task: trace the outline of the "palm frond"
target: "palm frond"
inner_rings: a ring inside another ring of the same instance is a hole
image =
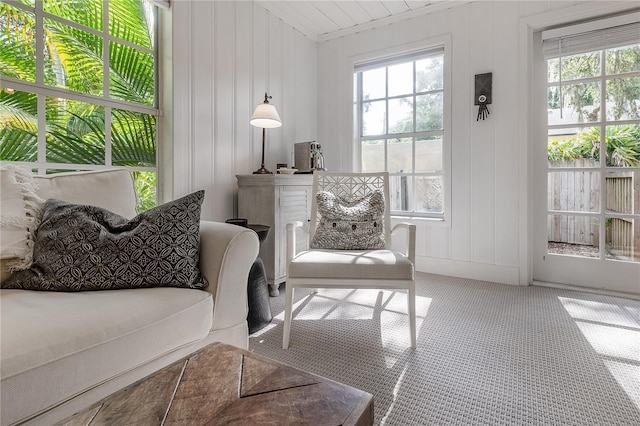
[[[155,135],[155,117],[151,115],[135,113],[119,110],[112,110],[112,161],[113,165],[128,166],[155,167],[156,162]]]
[[[37,132],[32,131],[27,129],[23,129],[6,126],[0,128],[0,160],[5,161],[20,161],[33,162],[37,160]]]

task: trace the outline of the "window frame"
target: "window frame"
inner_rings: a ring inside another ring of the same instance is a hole
[[[350,63],[351,76],[350,81],[353,86],[350,91],[352,108],[353,170],[362,171],[362,137],[360,133],[362,119],[358,79],[358,67],[365,63],[374,63],[382,67],[411,61],[415,61],[428,56],[430,52],[440,49],[443,59],[443,125],[442,130],[391,134],[387,133],[381,137],[401,138],[408,135],[417,137],[437,133],[442,133],[442,173],[416,173],[414,169],[409,173],[403,173],[389,172],[390,176],[406,175],[411,176],[441,176],[443,188],[443,210],[441,214],[437,213],[391,210],[392,216],[397,218],[424,221],[434,225],[451,226],[451,35],[442,36],[404,45],[400,48],[391,48],[352,57]],[[412,162],[415,166],[415,141],[412,145]],[[385,100],[396,98],[385,93]],[[385,147],[385,171],[387,168],[387,156]],[[424,52],[424,57],[415,55]],[[411,96],[416,96],[415,87]],[[413,113],[415,122],[415,107]],[[370,137],[364,136],[365,140]]]
[[[37,160],[33,162],[2,160],[2,163],[11,163],[36,170],[38,175],[46,175],[48,170],[66,171],[89,170],[102,170],[117,167],[125,168],[131,172],[151,172],[156,174],[156,182],[158,178],[159,129],[161,112],[159,105],[159,74],[160,50],[158,45],[160,12],[155,0],[148,1],[154,9],[153,49],[146,48],[116,37],[109,33],[109,0],[103,2],[103,30],[97,30],[46,12],[42,1],[35,1],[35,7],[18,2],[6,2],[11,6],[33,14],[36,22],[35,31],[35,43],[36,67],[35,82],[28,81],[2,76],[2,87],[9,87],[14,90],[32,93],[37,96],[37,124],[38,128],[37,147]],[[44,80],[44,46],[43,31],[45,19],[53,20],[96,36],[103,40],[103,94],[99,96],[75,91],[65,88],[47,85]],[[104,108],[105,131],[105,143],[104,164],[81,164],[48,162],[46,150],[46,101],[48,97],[59,98],[86,103]],[[154,105],[150,106],[121,100],[110,97],[109,50],[112,41],[152,55],[154,60]],[[155,167],[127,166],[114,166],[112,162],[111,113],[113,109],[155,116],[156,121],[155,130]]]

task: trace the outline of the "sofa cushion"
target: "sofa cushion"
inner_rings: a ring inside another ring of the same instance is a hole
[[[44,176],[33,176],[37,186],[36,192],[44,201],[51,198],[79,204],[86,204],[101,207],[129,219],[137,215],[136,209],[137,201],[135,188],[131,173],[125,169],[108,169],[95,171],[60,173]]]
[[[201,205],[205,191],[199,191],[144,212],[130,220],[98,207],[68,203],[51,199],[46,202],[41,224],[36,234],[33,265],[27,270],[19,271],[2,284],[2,288],[18,288],[32,290],[71,291],[98,290],[166,286],[203,288],[208,285],[198,269],[200,239],[199,230]]]
[[[111,378],[183,346],[206,337],[212,325],[213,301],[210,292],[176,288],[154,288],[105,291],[101,292],[39,292],[20,290],[0,290],[0,332],[2,336],[0,373],[1,377],[1,389],[0,424],[10,424],[32,413],[44,410],[55,404],[96,386]]]

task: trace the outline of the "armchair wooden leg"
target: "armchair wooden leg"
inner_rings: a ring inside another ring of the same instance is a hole
[[[293,286],[286,282],[285,287],[285,313],[283,333],[282,349],[288,349],[289,343],[291,325],[292,317],[292,307],[293,295],[294,291]]]
[[[416,317],[415,294],[415,282],[413,282],[408,291],[408,309],[410,325],[411,347],[415,349],[417,347],[416,338]]]

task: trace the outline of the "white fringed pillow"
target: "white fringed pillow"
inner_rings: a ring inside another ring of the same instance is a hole
[[[377,190],[365,196],[354,200],[347,200],[325,191],[319,192],[316,196],[318,211],[321,217],[315,233],[310,244],[310,248],[315,249],[350,250],[364,250],[385,249],[385,243],[383,236],[383,217],[385,209],[384,195],[381,191]]]
[[[26,269],[31,266],[34,240],[33,235],[39,223],[43,201],[35,192],[36,186],[31,171],[25,168],[14,166],[0,167],[0,197],[2,204],[0,211],[0,258],[10,271],[14,271]]]

